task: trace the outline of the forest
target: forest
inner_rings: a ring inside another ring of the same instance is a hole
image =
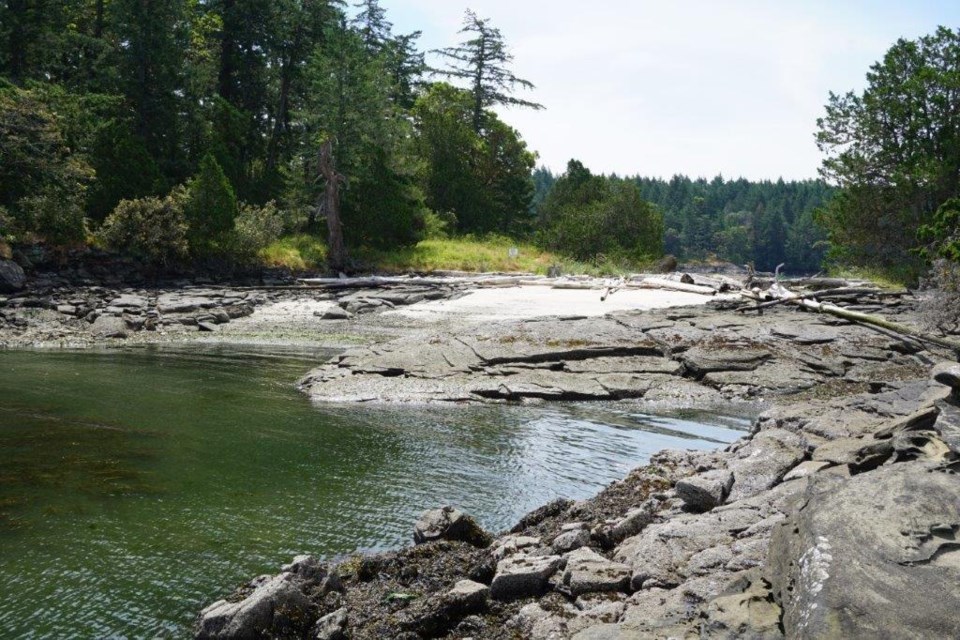
[[[126,254],[154,267],[256,264],[272,242],[303,233],[326,245],[327,268],[338,271],[358,268],[351,256],[360,248],[384,250],[413,246],[426,238],[460,237],[520,240],[585,263],[649,266],[666,253],[683,260],[721,260],[769,271],[782,262],[797,273],[841,265],[871,267],[911,280],[937,260],[955,261],[960,150],[960,36],[946,27],[915,41],[899,40],[869,72],[864,93],[832,94],[814,133],[824,156],[820,180],[751,182],[745,179],[600,175],[572,159],[561,176],[536,166],[537,154],[495,109],[502,106],[539,109],[531,81],[513,75],[508,43],[492,23],[467,9],[458,45],[430,53],[418,47],[420,32],[397,33],[377,0],[349,5],[337,0],[1,0],[0,9],[0,249],[37,242],[62,249],[93,246]]]

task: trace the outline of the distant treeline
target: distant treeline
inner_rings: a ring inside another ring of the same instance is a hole
[[[727,180],[720,175],[710,180],[677,175],[668,180],[630,175],[622,179],[637,184],[643,199],[653,204],[662,212],[664,223],[664,250],[684,260],[706,259],[714,257],[739,264],[753,263],[758,270],[771,270],[783,262],[791,272],[819,271],[827,250],[826,235],[814,222],[814,211],[824,206],[833,195],[834,189],[821,180],[752,182],[745,179]],[[536,187],[535,203],[544,200],[558,178],[548,169],[540,167],[533,173]]]

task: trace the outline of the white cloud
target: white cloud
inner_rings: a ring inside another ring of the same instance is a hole
[[[674,174],[759,178],[814,178],[821,159],[813,141],[815,123],[831,90],[840,92],[861,87],[869,65],[878,60],[897,37],[915,37],[933,31],[938,23],[957,24],[960,8],[917,0],[910,4],[859,1],[787,3],[743,0],[711,1],[614,0],[533,2],[518,0],[471,0],[469,6],[501,30],[515,58],[513,72],[537,84],[537,90],[520,96],[545,104],[547,111],[502,109],[504,118],[519,129],[544,164],[558,171],[574,156],[596,171],[667,176]],[[456,44],[465,6],[445,0],[382,0],[399,32],[422,29],[424,46],[434,48]]]

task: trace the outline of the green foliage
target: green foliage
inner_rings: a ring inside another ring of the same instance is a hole
[[[663,254],[664,225],[662,216],[655,206],[643,200],[639,189],[634,182],[594,175],[578,161],[570,160],[565,174],[559,178],[551,191],[540,206],[541,240],[546,247],[584,261],[593,261],[599,258],[626,258],[635,262],[653,259]]]
[[[38,96],[36,92],[12,87],[0,88],[0,171],[0,206],[7,210],[10,221],[8,233],[14,236],[39,236],[54,244],[67,244],[80,241],[84,238],[83,206],[86,188],[94,174],[82,156],[73,152],[64,138],[59,119]]]
[[[238,212],[238,203],[232,187],[219,164],[210,153],[201,160],[198,174],[189,183],[187,189],[187,200],[184,207],[191,249],[198,257],[220,252],[227,248]]]
[[[96,221],[103,221],[121,200],[131,200],[164,192],[164,177],[141,139],[123,122],[115,120],[105,124],[98,132],[91,154],[96,179],[90,189],[87,198],[87,209],[89,217]]]
[[[184,206],[189,196],[184,188],[178,188],[163,198],[151,197],[121,201],[105,221],[97,233],[98,239],[107,247],[138,258],[150,265],[163,267],[174,265],[188,256],[187,225]]]
[[[262,250],[278,240],[284,230],[284,213],[278,209],[274,200],[262,206],[252,205],[244,203],[239,206],[239,212],[235,221],[236,245],[235,251],[240,258],[249,261],[254,260]]]
[[[915,270],[921,265],[911,254],[917,229],[930,223],[936,209],[960,190],[960,112],[956,108],[960,82],[960,31],[941,27],[934,33],[914,41],[899,39],[880,61],[871,67],[863,94],[830,95],[825,116],[818,121],[817,143],[826,155],[821,172],[824,177],[843,189],[842,195],[820,212],[819,220],[828,230],[835,260],[893,269],[911,264]]]
[[[936,211],[930,224],[921,227],[918,234],[919,239],[926,245],[923,254],[929,258],[943,258],[960,264],[960,198],[951,198],[941,205]]]
[[[531,172],[535,163],[535,157],[515,130],[501,122],[493,112],[486,113],[486,128],[479,134],[472,128],[472,99],[470,93],[445,83],[438,83],[430,86],[414,107],[418,154],[425,160],[421,181],[427,197],[426,203],[434,211],[450,212],[457,219],[457,230],[462,233],[517,233],[530,225],[529,204],[533,195]]]

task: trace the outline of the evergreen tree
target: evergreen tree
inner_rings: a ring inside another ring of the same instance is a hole
[[[222,251],[227,248],[229,234],[233,229],[238,210],[238,205],[234,190],[215,157],[209,153],[201,159],[198,174],[189,182],[186,204],[184,208],[187,223],[189,228],[188,235],[191,249],[195,255],[202,257]]]
[[[472,10],[467,10],[460,33],[473,34],[473,36],[456,46],[434,51],[449,61],[449,66],[445,69],[435,71],[443,76],[465,80],[469,83],[473,99],[472,124],[475,131],[479,133],[484,124],[485,111],[496,105],[510,105],[541,109],[543,105],[514,97],[512,94],[515,88],[534,89],[534,84],[514,75],[508,68],[513,56],[508,52],[500,30],[491,26],[488,19],[481,19]]]

